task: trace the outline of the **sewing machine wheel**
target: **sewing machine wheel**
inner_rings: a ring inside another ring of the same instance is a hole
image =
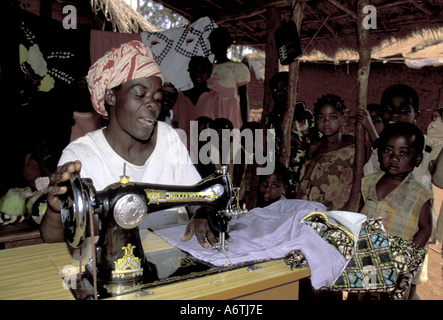
[[[79,175],[71,176],[71,177],[67,185],[68,189],[64,197],[61,197],[61,214],[62,220],[66,241],[70,245],[76,248],[82,246],[86,233],[86,221],[88,212],[88,199],[84,192],[82,184]]]

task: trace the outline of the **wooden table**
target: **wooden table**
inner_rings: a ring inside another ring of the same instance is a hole
[[[0,226],[0,249],[12,248],[17,247],[35,244],[43,243],[40,236],[39,227],[27,221],[20,222],[22,223],[3,226]]]
[[[299,280],[310,276],[310,270],[306,268],[298,269],[291,271],[281,259],[259,264],[261,268],[249,272],[246,267],[203,277],[160,286],[148,289],[154,294],[138,297],[136,292],[114,297],[109,299],[124,300],[130,299],[141,300],[168,300],[215,299],[219,300],[230,299],[258,299],[267,300],[298,299],[299,287]],[[17,300],[30,299],[74,299],[70,291],[64,288],[61,275],[79,267],[79,250],[70,248],[66,243],[58,243],[54,244],[41,244],[17,248],[0,250],[0,299],[13,299]],[[151,232],[142,230],[141,234],[143,245],[146,252],[151,252],[172,248],[169,244],[161,238]],[[90,255],[90,239],[87,239],[82,249],[82,266],[86,263]]]

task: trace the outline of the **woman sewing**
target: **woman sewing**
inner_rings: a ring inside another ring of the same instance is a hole
[[[182,185],[191,185],[197,183],[201,178],[191,161],[184,145],[173,128],[162,122],[156,120],[159,115],[161,107],[163,77],[150,50],[138,40],[124,44],[119,48],[108,52],[93,64],[88,73],[87,79],[92,102],[95,110],[103,116],[109,118],[109,123],[106,127],[92,132],[70,143],[63,152],[48,188],[48,208],[41,225],[42,239],[46,242],[55,242],[64,241],[64,234],[60,214],[60,201],[59,196],[68,190],[61,183],[68,180],[70,175],[82,172],[80,176],[92,179],[96,190],[101,190],[110,184],[116,182],[123,172],[123,166],[126,165],[126,173],[132,182],[143,182],[157,184]],[[216,245],[216,239],[211,231],[207,220],[206,210],[202,207],[188,207],[191,218],[182,241],[187,241],[195,234],[200,244],[206,248]],[[159,212],[150,222],[159,225],[172,223],[177,213]]]

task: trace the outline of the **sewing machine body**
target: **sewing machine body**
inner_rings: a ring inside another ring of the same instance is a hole
[[[136,290],[145,283],[149,283],[158,280],[157,271],[155,265],[146,259],[140,238],[138,226],[142,223],[147,214],[168,208],[192,205],[198,205],[210,208],[209,213],[209,219],[213,228],[219,232],[220,243],[218,247],[219,251],[224,251],[228,248],[224,242],[225,233],[228,229],[229,220],[234,217],[238,217],[245,212],[232,204],[234,192],[229,175],[225,170],[221,170],[191,186],[162,185],[130,182],[125,178],[97,193],[90,179],[74,179],[70,181],[69,201],[65,201],[62,211],[62,218],[67,242],[74,247],[80,247],[83,243],[86,232],[86,225],[91,223],[91,213],[96,214],[99,221],[98,225],[99,235],[93,255],[86,266],[87,277],[92,284],[95,280],[99,293],[107,295],[116,295]]]

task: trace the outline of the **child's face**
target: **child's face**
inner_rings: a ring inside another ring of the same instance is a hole
[[[299,120],[301,121],[295,120],[292,125],[292,130],[298,132],[303,136],[308,134],[309,132],[309,122],[306,118],[305,120]]]
[[[340,112],[336,110],[332,105],[326,104],[321,108],[319,113],[316,116],[316,124],[318,129],[321,133],[327,137],[335,134],[339,132],[343,124],[343,117]]]
[[[392,176],[404,177],[422,162],[422,154],[416,152],[416,139],[415,135],[398,135],[392,137],[387,141],[386,145],[379,149],[379,160],[383,171]]]
[[[391,123],[398,122],[405,122],[414,123],[418,117],[418,113],[415,112],[413,107],[409,100],[403,97],[395,97],[390,100],[388,105],[382,107],[382,121],[385,126]]]
[[[382,120],[378,112],[376,111],[369,111],[370,116],[373,124],[378,134],[380,135],[381,131],[383,130],[384,126],[382,122]]]
[[[172,109],[175,103],[177,97],[177,93],[172,88],[165,86],[162,89],[163,92],[162,107],[164,110],[168,110]]]
[[[263,178],[261,182],[259,187],[259,191],[264,201],[269,204],[278,200],[281,196],[281,195],[285,193],[286,189],[280,176],[276,174],[272,174]]]
[[[205,84],[209,78],[211,74],[206,71],[202,66],[197,66],[197,67],[190,69],[189,72],[190,77],[194,85],[203,84]]]
[[[278,81],[275,86],[276,87],[272,89],[272,95],[275,103],[280,104],[285,104],[287,100],[288,92],[288,82],[284,81]]]

